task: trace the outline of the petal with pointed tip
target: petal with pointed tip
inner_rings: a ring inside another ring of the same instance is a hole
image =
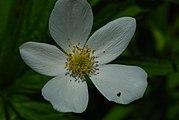
[[[134,18],[130,17],[122,17],[120,18],[110,22],[109,23],[98,30],[90,37],[88,42],[86,43],[90,46],[89,47],[96,50],[95,55],[98,56],[99,64],[104,64],[109,62],[115,59],[125,50],[129,43],[131,39],[134,34],[136,27],[136,22]]]

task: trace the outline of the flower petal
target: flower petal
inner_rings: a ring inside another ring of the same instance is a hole
[[[51,34],[54,39],[58,44],[61,47],[66,51],[69,47],[72,48],[72,45],[77,45],[79,42],[82,48],[83,47],[87,39],[92,27],[93,21],[93,16],[92,11],[90,6],[87,2],[86,0],[58,0],[56,3],[54,8],[50,16],[49,23],[49,29]]]
[[[62,74],[58,76],[49,81],[48,82],[43,88],[42,90],[42,94],[43,96],[46,100],[50,101],[54,108],[55,109],[61,112],[70,112],[81,113],[86,109],[88,102],[88,92],[87,85],[85,81],[75,81],[75,79],[69,76],[66,76]]]
[[[146,89],[147,85],[147,75],[145,71],[139,67],[134,66],[118,65],[111,64],[109,65],[103,65],[99,67],[99,74],[95,76],[92,76],[91,79],[94,84],[97,88],[109,101],[113,101],[117,103],[126,104],[127,104],[133,101],[142,97]]]
[[[131,39],[134,34],[136,27],[136,22],[134,18],[130,17],[123,17],[110,22],[101,28],[92,35],[87,43],[89,46],[91,48],[96,50],[95,54],[99,57],[99,64],[104,64],[109,62],[117,58],[125,49],[129,43]]]
[[[65,73],[66,72],[64,68],[66,59],[66,57],[64,53],[56,47],[52,45],[48,44],[41,43],[35,42],[27,42],[20,46],[20,52],[21,56],[25,63],[38,73],[51,76],[55,76],[61,73]]]

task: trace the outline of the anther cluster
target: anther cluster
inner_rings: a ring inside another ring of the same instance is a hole
[[[90,77],[91,75],[95,75],[98,74],[98,65],[97,56],[94,56],[95,50],[92,50],[92,49],[87,46],[89,45],[85,45],[84,48],[79,48],[80,44],[79,44],[75,46],[74,45],[72,50],[68,50],[67,53],[68,59],[67,57],[67,62],[65,63],[65,67],[67,70],[67,74],[65,75],[69,75],[68,74],[76,79],[80,79],[79,78],[82,80],[85,80],[85,75],[88,75]]]

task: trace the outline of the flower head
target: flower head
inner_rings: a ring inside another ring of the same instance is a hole
[[[51,35],[56,42],[63,50],[63,51],[53,45],[35,42],[28,42],[23,44],[20,48],[20,54],[25,63],[38,73],[55,77],[53,79],[48,81],[42,89],[42,94],[45,99],[51,102],[51,103],[56,110],[63,112],[70,112],[81,113],[86,109],[88,102],[88,92],[85,75],[89,76],[91,80],[100,92],[110,101],[122,104],[127,104],[143,96],[144,93],[147,86],[147,74],[142,68],[135,66],[109,64],[105,64],[115,59],[124,51],[131,39],[135,31],[136,25],[135,19],[131,17],[122,17],[110,22],[98,30],[90,37],[89,36],[92,27],[93,19],[92,9],[86,0],[58,0],[55,5],[49,20],[49,28]]]

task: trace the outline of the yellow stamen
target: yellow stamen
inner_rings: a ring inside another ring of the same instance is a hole
[[[88,47],[88,45],[85,45],[84,48],[80,48],[80,44],[79,44],[75,46],[73,46],[73,50],[68,50],[67,53],[68,56],[67,61],[65,64],[65,67],[67,70],[69,75],[77,79],[79,78],[83,79],[86,78],[83,76],[87,75],[89,76],[99,74],[95,71],[100,70],[96,67],[98,67],[98,61],[96,61],[97,56],[93,56],[93,55],[95,51]]]

